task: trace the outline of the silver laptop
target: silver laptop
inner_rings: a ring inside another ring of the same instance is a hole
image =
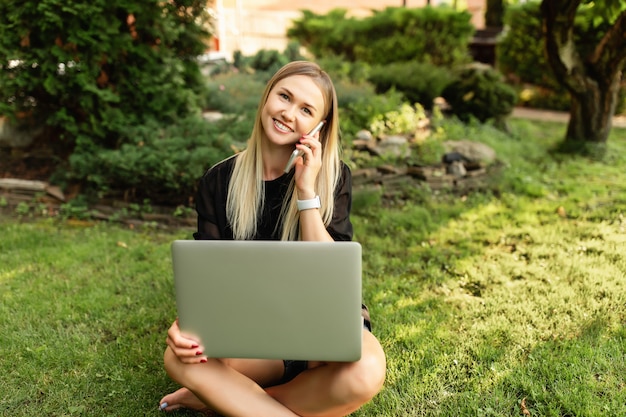
[[[356,242],[219,241],[176,240],[171,244],[177,309],[181,331],[199,339],[208,357],[249,358],[336,361],[355,361],[360,358],[363,321],[361,314],[361,245]]]

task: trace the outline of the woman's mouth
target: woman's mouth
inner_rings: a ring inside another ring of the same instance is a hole
[[[274,125],[276,128],[278,130],[285,133],[291,133],[295,131],[289,127],[278,120],[277,119],[273,119]]]

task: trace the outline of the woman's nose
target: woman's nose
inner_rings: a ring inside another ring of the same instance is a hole
[[[283,110],[281,115],[284,119],[289,121],[293,120],[294,116],[294,111],[293,107],[290,107]]]

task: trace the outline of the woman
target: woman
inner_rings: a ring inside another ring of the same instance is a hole
[[[314,63],[299,61],[287,64],[276,73],[267,85],[259,106],[252,134],[244,151],[219,163],[207,171],[200,182],[197,202],[198,228],[194,239],[270,239],[320,241],[349,240],[353,237],[349,215],[351,200],[351,177],[349,169],[340,160],[339,133],[336,92],[329,76]],[[177,321],[169,328],[164,362],[167,374],[184,387],[164,397],[160,403],[160,410],[171,411],[182,407],[229,416],[344,416],[356,410],[376,395],[382,387],[385,376],[385,356],[380,344],[369,329],[369,318],[364,308],[366,327],[363,331],[362,356],[359,361],[349,363],[244,359],[219,359],[205,357],[200,343],[182,336]],[[304,153],[296,160],[294,168],[285,173],[286,164],[295,148]],[[321,121],[325,121],[321,131],[313,136],[307,134]]]

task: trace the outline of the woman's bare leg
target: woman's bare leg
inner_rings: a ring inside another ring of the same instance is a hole
[[[295,412],[298,416],[315,417],[331,417],[344,416],[353,412],[370,400],[379,392],[383,385],[386,372],[386,362],[383,350],[378,340],[368,331],[363,331],[363,354],[359,361],[351,363],[324,363],[302,373],[286,384],[266,388],[267,392],[279,402]]]
[[[255,359],[222,359],[222,362],[251,379],[261,386],[267,386],[277,382],[283,375],[284,369],[284,365],[283,361],[253,360]],[[168,404],[162,408],[166,411],[172,411],[181,408],[185,408],[200,411],[208,411],[208,406],[204,403],[192,392],[184,387],[163,397],[159,404]]]
[[[353,363],[311,363],[312,368],[302,373],[288,383],[267,388],[263,391],[262,386],[267,386],[279,380],[283,373],[283,361],[226,360],[222,361],[213,359],[202,365],[184,365],[168,350],[165,355],[166,369],[172,378],[186,387],[164,397],[161,402],[168,402],[167,411],[182,407],[203,411],[207,407],[229,416],[243,416],[247,415],[331,417],[344,416],[358,409],[376,395],[382,387],[385,377],[386,368],[385,355],[377,339],[369,331],[363,331],[363,350],[361,360]]]
[[[169,348],[165,352],[164,360],[166,370],[171,378],[187,388],[201,403],[196,402],[194,398],[186,395],[185,390],[169,398],[184,401],[195,409],[202,403],[212,410],[228,416],[267,416],[278,417],[282,416],[295,417],[294,413],[267,394],[258,383],[231,367],[228,362],[217,359],[210,359],[204,364],[183,364]],[[250,370],[253,375],[262,379],[269,379],[278,374],[278,378],[282,377],[282,361],[258,361],[258,367]],[[172,404],[170,409],[175,409],[177,404]]]

